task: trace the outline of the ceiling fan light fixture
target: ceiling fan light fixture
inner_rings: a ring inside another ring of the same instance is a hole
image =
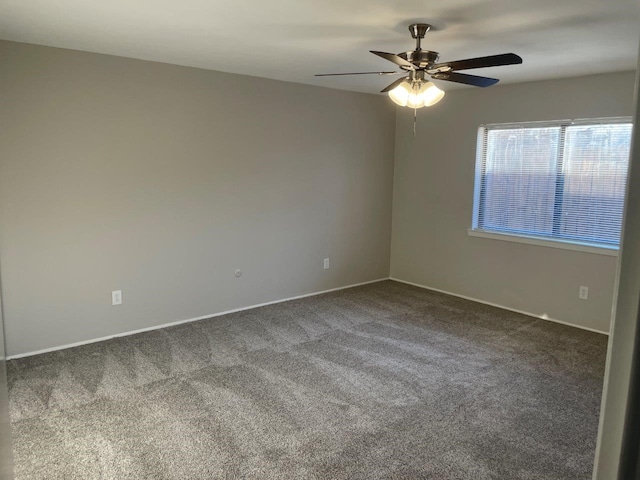
[[[404,80],[402,83],[387,93],[393,102],[400,106],[406,106],[408,98],[411,92],[411,85],[408,81]]]
[[[445,92],[440,89],[431,82],[422,82],[418,81],[412,82],[405,80],[395,88],[388,92],[389,96],[394,103],[401,106],[406,106],[410,108],[420,108],[433,105],[440,101],[444,96]]]
[[[443,90],[439,89],[436,85],[431,82],[428,82],[424,85],[423,96],[425,102],[425,106],[430,106],[434,105],[440,101],[444,97],[445,93]]]

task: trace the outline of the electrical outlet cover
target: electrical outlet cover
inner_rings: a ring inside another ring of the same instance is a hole
[[[579,291],[579,298],[583,300],[587,300],[588,298],[589,288],[586,286],[580,286]]]
[[[120,290],[116,291],[112,291],[112,305],[121,305],[122,303],[122,291]]]

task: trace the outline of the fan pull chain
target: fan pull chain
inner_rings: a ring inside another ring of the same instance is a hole
[[[413,131],[414,139],[416,136],[416,132],[417,114],[417,107],[414,107],[414,118],[413,127]]]

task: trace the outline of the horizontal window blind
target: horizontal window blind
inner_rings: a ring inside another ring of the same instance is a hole
[[[531,236],[607,246],[619,245],[632,130],[630,119],[599,119],[590,121],[567,121],[506,125],[489,125],[479,128],[473,229],[484,231]]]

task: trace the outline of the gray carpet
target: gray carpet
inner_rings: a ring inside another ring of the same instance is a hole
[[[332,479],[563,479],[588,479],[592,470],[607,337],[389,281],[384,282],[9,362],[10,391],[17,479]]]

